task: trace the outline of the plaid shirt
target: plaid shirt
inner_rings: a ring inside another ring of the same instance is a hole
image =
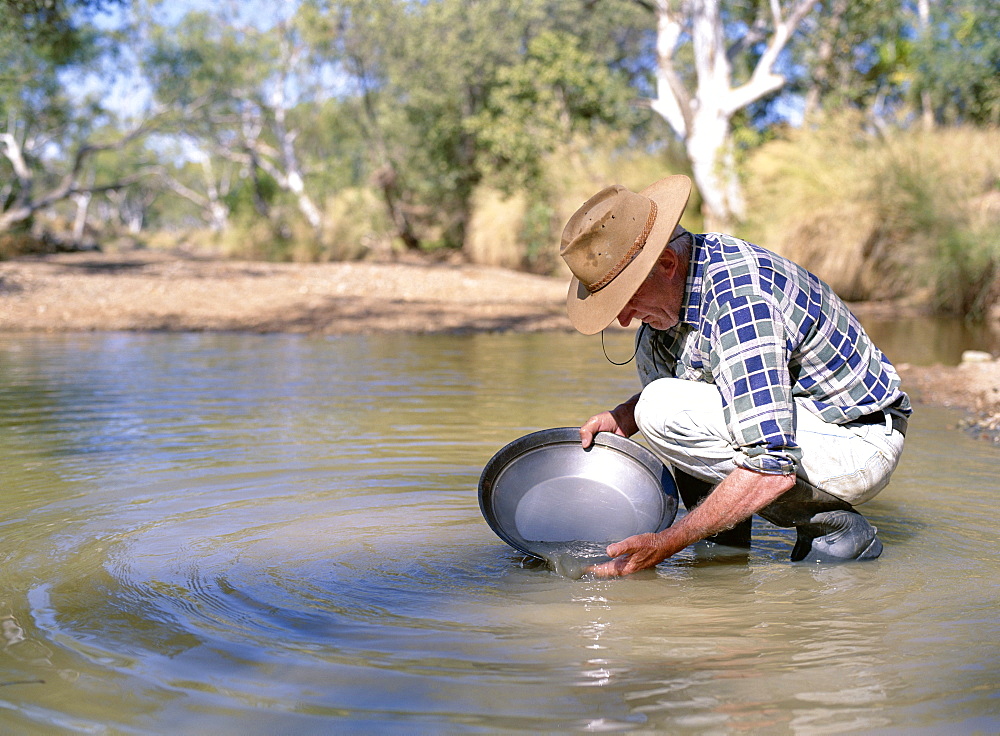
[[[720,391],[738,465],[767,473],[793,473],[802,457],[796,441],[792,399],[801,399],[800,405],[830,423],[843,424],[893,405],[907,415],[912,409],[894,367],[873,344],[854,315],[827,284],[789,260],[732,236],[714,234],[692,235],[693,245],[679,324],[668,330],[642,329],[637,337],[637,365],[643,386],[660,377],[671,377],[713,383]]]

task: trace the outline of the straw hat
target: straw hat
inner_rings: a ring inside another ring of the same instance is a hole
[[[569,220],[562,234],[560,254],[573,274],[567,297],[567,312],[573,327],[585,334],[595,334],[611,324],[647,277],[666,246],[686,207],[691,189],[691,180],[682,174],[661,179],[637,194],[620,185],[608,186],[588,200]]]

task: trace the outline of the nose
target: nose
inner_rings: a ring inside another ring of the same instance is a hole
[[[617,320],[622,327],[628,327],[634,316],[635,312],[630,307],[626,306],[618,315]]]

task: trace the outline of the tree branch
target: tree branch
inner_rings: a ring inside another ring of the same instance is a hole
[[[760,12],[746,32],[732,44],[727,51],[727,58],[731,63],[749,48],[766,39],[769,26],[768,20],[765,16],[762,8],[760,8]]]
[[[73,155],[69,170],[56,186],[37,198],[33,196],[34,175],[28,165],[22,148],[11,133],[0,134],[0,142],[3,146],[3,153],[10,161],[22,186],[15,204],[0,215],[0,231],[27,220],[35,213],[56,203],[80,194],[96,193],[123,188],[149,175],[152,171],[148,168],[131,175],[119,178],[112,182],[98,185],[93,184],[81,185],[78,180],[87,160],[99,151],[120,150],[131,142],[155,129],[160,118],[154,116],[145,120],[117,140],[105,143],[85,143],[79,146]]]
[[[788,16],[787,20],[782,21],[779,0],[771,0],[772,13],[774,17],[775,25],[772,35],[767,47],[757,63],[749,80],[744,84],[729,91],[722,109],[730,115],[764,96],[781,88],[786,82],[785,77],[772,71],[781,52],[787,44],[799,24],[816,4],[818,0],[797,0]]]
[[[692,120],[691,98],[673,63],[673,58],[683,27],[679,18],[671,11],[669,0],[657,0],[657,47],[658,65],[656,78],[657,84],[657,97],[649,103],[652,109],[663,117],[673,129],[680,139],[686,138],[691,128]]]

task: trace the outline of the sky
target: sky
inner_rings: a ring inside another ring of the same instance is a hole
[[[168,0],[160,2],[145,3],[137,2],[111,6],[93,17],[92,21],[100,30],[119,31],[125,28],[133,18],[136,6],[149,8],[157,25],[164,26],[176,25],[187,13],[198,11],[229,11],[246,22],[261,27],[269,27],[278,17],[290,15],[297,5],[296,0]],[[148,109],[152,101],[151,89],[138,71],[139,64],[130,49],[118,48],[123,60],[115,65],[111,75],[111,65],[104,73],[67,73],[62,77],[67,90],[81,100],[94,95],[99,96],[107,107],[126,120],[141,118]]]

